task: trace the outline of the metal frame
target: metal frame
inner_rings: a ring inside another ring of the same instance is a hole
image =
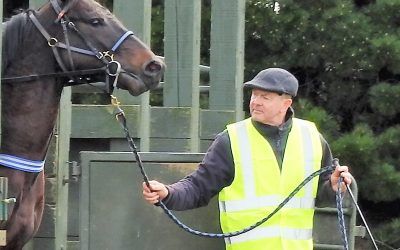
[[[94,162],[106,162],[111,168],[113,164],[117,164],[120,162],[132,162],[132,167],[136,168],[134,156],[129,152],[81,152],[81,163],[82,171],[80,201],[80,250],[87,250],[91,249],[89,244],[90,240],[90,203],[89,199],[91,192],[89,187],[90,181],[90,165]],[[143,163],[151,162],[174,163],[180,162],[183,163],[197,163],[202,161],[204,154],[200,153],[195,153],[145,152],[140,154]],[[355,225],[356,221],[356,208],[347,195],[346,194],[344,204],[345,204],[344,213],[348,222],[347,226],[349,243],[349,249],[353,250],[354,246],[355,236],[360,236]],[[338,241],[337,244],[322,244],[314,243],[314,249],[343,249],[343,246]],[[331,215],[336,217],[337,210],[333,207],[322,207],[320,208],[316,208],[316,213]],[[339,229],[336,220],[329,225],[329,231],[323,232],[319,232],[315,231],[314,233],[325,233],[331,235]],[[354,179],[351,186],[356,199],[358,191],[357,184]]]

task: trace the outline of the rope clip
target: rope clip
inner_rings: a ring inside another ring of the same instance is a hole
[[[110,95],[111,99],[111,103],[114,107],[119,108],[120,103],[117,98],[116,96],[112,95]]]
[[[119,119],[117,118],[121,115],[124,115],[124,113],[122,109],[121,109],[119,105],[120,105],[120,103],[117,98],[116,96],[112,95],[110,95],[111,99],[111,105],[115,108],[116,112],[115,113],[115,117],[118,121]]]

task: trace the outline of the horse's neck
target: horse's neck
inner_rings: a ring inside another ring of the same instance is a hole
[[[54,78],[44,78],[37,81],[2,84],[2,127],[1,152],[33,160],[43,160],[45,156],[49,139],[56,120],[59,100],[62,87]],[[14,59],[4,72],[4,76],[10,77],[17,76],[22,76],[53,72],[55,69],[55,63],[49,48],[42,48],[38,46],[32,48],[19,48],[23,50],[30,50],[25,53],[20,53],[20,57]]]
[[[45,82],[21,83],[10,85],[5,83],[2,87],[2,127],[1,152],[33,160],[43,160],[46,153],[48,143],[57,117],[60,94],[60,89],[55,82],[47,81]]]
[[[43,160],[46,153],[48,142],[57,117],[58,105],[62,88],[53,78],[44,78],[36,81],[6,84],[2,84],[2,129],[1,152],[33,160]],[[6,46],[5,50],[13,49],[12,41],[14,40],[18,47],[18,53],[9,60],[7,67],[3,72],[3,76],[11,77],[32,75],[55,72],[55,61],[51,50],[47,45],[46,41],[34,25],[22,16],[12,23],[7,24],[8,28],[5,35]],[[12,31],[11,25],[18,28],[18,32]]]

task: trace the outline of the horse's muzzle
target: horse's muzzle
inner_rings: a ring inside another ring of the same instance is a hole
[[[154,58],[143,64],[140,74],[136,74],[129,72],[122,72],[118,81],[117,87],[123,89],[128,90],[131,95],[136,96],[142,93],[155,88],[158,86],[163,76],[165,69],[165,64],[160,58]]]
[[[158,58],[154,59],[153,59],[143,65],[143,71],[146,76],[158,79],[161,79],[165,69],[165,65],[163,61],[162,61]]]

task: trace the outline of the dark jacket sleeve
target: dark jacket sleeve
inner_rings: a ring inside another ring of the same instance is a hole
[[[317,207],[321,207],[328,206],[334,204],[335,200],[335,192],[332,190],[330,181],[330,177],[332,173],[333,172],[327,172],[323,174],[322,174],[319,179],[319,185],[316,200],[316,205]],[[321,165],[322,163],[321,168],[324,167],[330,166],[333,164],[332,161],[333,159],[331,151],[329,145],[322,135],[320,136],[323,150],[323,155]]]
[[[169,190],[169,194],[163,201],[169,209],[178,210],[183,210],[201,207],[207,205],[213,196],[219,193],[224,187],[228,186],[232,183],[234,176],[233,156],[230,147],[230,143],[227,131],[223,131],[217,136],[212,144],[209,148],[203,160],[199,165],[196,171],[187,176],[181,180],[173,184],[166,186]]]

